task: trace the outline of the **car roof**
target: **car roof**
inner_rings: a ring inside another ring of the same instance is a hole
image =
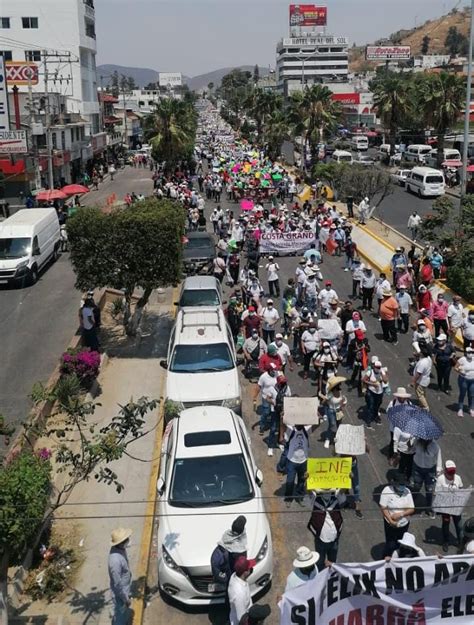
[[[228,342],[227,330],[227,326],[224,314],[220,306],[213,306],[206,307],[190,307],[183,308],[178,312],[176,324],[175,344],[206,344]]]
[[[216,406],[201,406],[183,410],[176,421],[176,451],[175,456],[180,459],[185,458],[217,456],[236,454],[242,452],[241,444],[237,434],[236,415],[229,409]],[[191,447],[185,445],[185,434],[207,433],[228,432],[230,436],[230,442],[223,444],[200,445]]]
[[[187,239],[199,239],[199,238],[203,239],[207,239],[211,241],[213,240],[213,238],[211,234],[207,232],[194,231],[186,234]]]
[[[210,289],[214,289],[218,290],[218,282],[216,278],[212,276],[205,276],[198,275],[194,276],[190,276],[185,279],[181,290],[195,290]]]

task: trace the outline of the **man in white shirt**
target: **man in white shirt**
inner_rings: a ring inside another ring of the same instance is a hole
[[[320,291],[318,297],[321,308],[321,316],[326,319],[328,315],[327,311],[329,307],[329,302],[332,300],[338,300],[338,296],[336,292],[332,287],[332,281],[325,281],[325,288]]]
[[[392,477],[392,483],[384,488],[380,496],[379,504],[384,518],[385,540],[384,557],[391,556],[397,547],[398,542],[409,529],[410,521],[410,517],[414,514],[415,510],[414,502],[411,492],[407,486],[407,478],[402,472],[398,471]]]
[[[268,391],[270,387],[275,387],[277,383],[277,369],[274,363],[270,363],[268,370],[260,375],[259,379],[255,387],[253,402],[254,409],[256,410],[257,404],[257,399],[260,393],[262,400],[260,418],[260,426],[259,431],[260,435],[263,435],[264,431],[270,427],[269,421],[271,412],[271,405],[266,398],[269,394]]]
[[[453,344],[457,333],[461,328],[465,317],[461,299],[459,295],[453,295],[453,301],[448,307],[448,318],[449,332],[451,340]]]
[[[438,476],[435,486],[435,498],[437,493],[446,492],[450,492],[463,488],[463,483],[461,477],[456,474],[456,464],[451,460],[446,460],[444,468],[444,472]],[[443,551],[447,554],[449,547],[449,529],[451,518],[455,528],[458,543],[457,546],[461,546],[462,536],[462,525],[460,509],[443,508],[442,521],[443,547]]]
[[[362,291],[362,309],[372,311],[372,306],[373,298],[376,282],[375,275],[371,267],[365,267],[363,271],[361,283]]]
[[[272,296],[279,297],[280,295],[279,275],[278,273],[280,269],[278,264],[274,260],[274,256],[269,256],[268,261],[265,268],[267,272],[267,278],[269,291],[269,295]]]
[[[250,592],[250,588],[247,580],[253,572],[253,568],[256,564],[256,560],[249,560],[244,556],[240,556],[236,561],[234,565],[234,572],[230,578],[227,591],[230,608],[230,616],[229,614],[230,625],[239,625],[241,619],[244,615],[249,610],[252,605],[252,600]]]
[[[413,304],[412,299],[410,295],[407,291],[406,286],[400,286],[399,290],[396,294],[395,297],[399,307],[400,316],[398,320],[398,331],[400,332],[407,333],[409,328],[409,318],[410,308]]]
[[[418,231],[422,220],[420,215],[418,215],[416,211],[413,211],[408,220],[407,226],[411,233],[412,239],[415,242],[417,239]]]
[[[428,352],[424,346],[420,346],[420,350],[421,356],[414,368],[413,381],[417,398],[420,405],[424,409],[429,410],[429,405],[426,396],[426,390],[430,383],[430,376],[432,368],[432,360]]]
[[[268,299],[267,304],[260,312],[260,316],[262,320],[262,336],[267,345],[275,340],[275,329],[280,317],[278,310],[274,307],[274,303],[272,299]]]
[[[318,561],[320,556],[318,552],[312,551],[307,546],[300,546],[297,551],[297,556],[293,562],[293,571],[288,575],[285,589],[285,593],[304,584],[315,577],[317,573],[316,564]]]
[[[307,460],[309,453],[309,434],[312,430],[312,426],[296,425],[294,426],[288,426],[285,434],[285,438],[287,453],[287,476],[285,490],[285,497],[286,507],[289,508],[294,498],[300,506],[304,507],[305,484],[307,468]],[[297,478],[297,484],[295,489],[295,481]]]
[[[276,347],[277,352],[280,357],[282,364],[282,370],[285,371],[286,365],[289,362],[289,368],[292,372],[294,363],[289,346],[283,341],[283,336],[280,332],[275,335],[275,341],[271,344]]]
[[[379,311],[381,303],[383,299],[383,292],[391,289],[390,283],[386,277],[386,273],[380,273],[379,277],[376,282],[375,293],[376,291],[376,296],[378,304],[378,311]],[[380,317],[379,320],[380,322]]]

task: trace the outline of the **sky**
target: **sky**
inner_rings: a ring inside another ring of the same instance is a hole
[[[181,72],[189,77],[224,67],[248,64],[275,67],[275,48],[278,40],[287,34],[289,0],[96,0],[96,19],[98,62],[137,67],[145,67],[161,71]],[[411,28],[430,18],[438,17],[456,6],[460,7],[468,4],[467,0],[324,0],[318,3],[328,7],[327,34],[346,36],[350,42],[359,45],[372,42],[402,28]]]

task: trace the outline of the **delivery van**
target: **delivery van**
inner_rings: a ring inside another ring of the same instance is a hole
[[[39,209],[22,209],[4,221],[0,223],[0,285],[12,282],[20,282],[34,284],[37,280],[40,272],[50,260],[55,260],[59,257],[60,241],[60,226],[55,208],[43,208]]]
[[[351,149],[358,151],[367,151],[369,147],[368,137],[365,135],[354,134],[350,140]]]
[[[414,167],[408,175],[405,182],[406,191],[415,193],[420,197],[434,197],[442,195],[445,193],[445,181],[443,173],[439,170],[427,167]]]
[[[413,144],[408,146],[408,147],[404,154],[404,160],[419,163],[424,163],[425,157],[429,155],[432,151],[432,147],[428,145],[422,144]]]
[[[342,150],[335,150],[330,158],[334,161],[338,163],[347,163],[352,164],[353,162],[353,157],[351,153],[351,152],[346,151]]]
[[[449,161],[457,161],[461,162],[461,155],[459,150],[450,148],[444,148],[443,153],[442,162]],[[431,167],[436,167],[437,163],[438,149],[433,149],[430,154],[425,157],[425,162],[426,166]]]

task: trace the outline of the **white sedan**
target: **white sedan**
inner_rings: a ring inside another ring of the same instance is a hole
[[[398,169],[393,173],[391,174],[392,180],[397,183],[401,186],[404,186],[406,182],[407,177],[409,174],[411,170],[409,169]]]
[[[241,418],[229,409],[215,406],[203,406],[183,410],[179,417],[171,421],[165,431],[162,448],[160,475],[157,483],[159,524],[157,545],[159,586],[163,593],[184,604],[194,606],[222,603],[225,599],[225,587],[216,583],[212,576],[210,562],[211,554],[224,533],[240,514],[247,517],[246,531],[248,541],[247,558],[257,560],[248,581],[253,597],[271,582],[273,563],[271,535],[260,488],[263,478],[261,471],[257,468],[250,447],[250,439]]]

